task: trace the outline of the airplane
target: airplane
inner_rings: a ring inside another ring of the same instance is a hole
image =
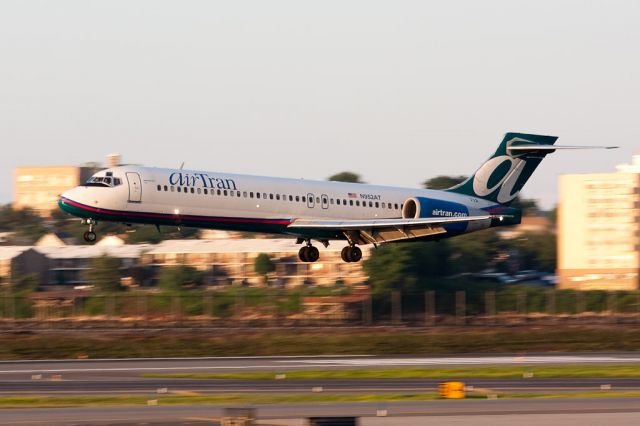
[[[492,227],[516,225],[521,222],[521,210],[510,205],[545,156],[559,149],[616,148],[608,146],[595,147],[554,145],[558,137],[519,133],[507,133],[493,155],[462,183],[444,190],[404,188],[352,183],[268,177],[190,170],[132,166],[119,166],[99,171],[83,184],[64,193],[59,197],[58,206],[65,212],[81,218],[88,228],[83,237],[88,243],[96,240],[95,228],[99,221],[110,221],[128,224],[144,224],[176,226],[281,234],[297,237],[297,244],[304,244],[298,252],[302,262],[315,262],[320,258],[319,250],[311,241],[317,241],[327,247],[330,240],[347,241],[340,255],[345,262],[358,262],[363,256],[358,245],[408,241],[438,240]]]

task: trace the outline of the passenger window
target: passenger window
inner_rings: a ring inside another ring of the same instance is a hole
[[[276,200],[280,200],[280,195],[278,194],[276,194]]]
[[[291,195],[289,195],[289,201],[293,201],[293,196]]]
[[[369,207],[373,207],[373,202],[371,201],[369,201]]]
[[[274,195],[272,194],[270,194],[269,197],[269,199],[273,200],[274,199]]]
[[[217,195],[220,196],[221,195],[221,191],[219,188],[217,191]]]
[[[193,195],[195,192],[194,188],[192,187],[190,190],[190,191]]]
[[[300,196],[295,196],[296,203],[297,202],[301,201],[300,200]]]
[[[261,193],[257,192],[256,194],[256,198],[259,199],[261,198]]]
[[[302,196],[302,202],[306,202],[306,196]]]
[[[334,200],[332,197],[330,200],[330,204],[334,205],[332,204],[334,204]]]
[[[161,191],[161,185],[157,185],[157,191]]]
[[[320,198],[318,197],[316,197],[316,204],[319,204],[320,202]]]
[[[247,198],[247,193],[245,190],[243,193],[243,197],[246,198]]]
[[[168,191],[168,186],[166,185],[164,185],[164,190],[165,192]]]
[[[353,200],[349,200],[350,207],[351,206],[353,206],[354,202],[353,204]]]
[[[356,206],[359,206],[360,204],[360,202],[358,201],[356,201]]]
[[[174,188],[175,190],[174,186],[171,186],[170,189],[171,192],[174,192]]]
[[[203,189],[205,195],[208,195],[208,191],[205,187],[205,189]]]
[[[223,193],[224,193],[224,196],[227,196],[228,195],[228,191],[225,189]]]
[[[263,199],[267,199],[267,194],[265,193],[263,193]]]
[[[197,188],[197,193],[200,194],[201,194],[201,188]]]
[[[254,198],[254,193],[252,192],[249,193],[250,197],[250,198]]]

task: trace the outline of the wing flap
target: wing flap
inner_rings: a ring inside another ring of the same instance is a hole
[[[298,230],[316,230],[321,229],[342,232],[361,243],[378,243],[403,240],[448,233],[443,225],[455,223],[469,223],[497,219],[501,220],[505,215],[479,215],[477,216],[420,218],[416,219],[382,219],[360,220],[336,220],[302,219],[295,220],[287,227]]]

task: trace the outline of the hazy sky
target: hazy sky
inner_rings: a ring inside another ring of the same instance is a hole
[[[640,145],[640,7],[639,1],[339,1],[48,1],[0,1],[0,203],[12,200],[13,168],[19,165],[77,164],[102,160],[110,152],[122,153],[125,162],[174,167],[184,161],[186,168],[320,179],[343,170],[355,171],[372,183],[418,187],[424,179],[441,174],[469,174],[491,154],[506,131],[517,131],[559,135],[561,144],[612,144],[622,146],[618,151],[561,152],[547,158],[522,193],[541,200],[546,208],[556,202],[557,178],[560,174],[613,170],[617,163],[627,162]]]

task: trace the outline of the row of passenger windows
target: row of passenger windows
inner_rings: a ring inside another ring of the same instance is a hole
[[[215,189],[173,186],[161,185],[157,185],[157,191],[185,193],[210,195],[231,196],[260,199],[278,200],[307,203],[307,196],[291,195],[253,192]],[[379,202],[367,201],[340,199],[331,198],[327,199],[323,197],[322,202],[334,205],[344,205],[370,207],[389,209],[395,209],[397,210],[402,208],[402,204]],[[315,197],[315,204],[321,204],[321,197]]]

